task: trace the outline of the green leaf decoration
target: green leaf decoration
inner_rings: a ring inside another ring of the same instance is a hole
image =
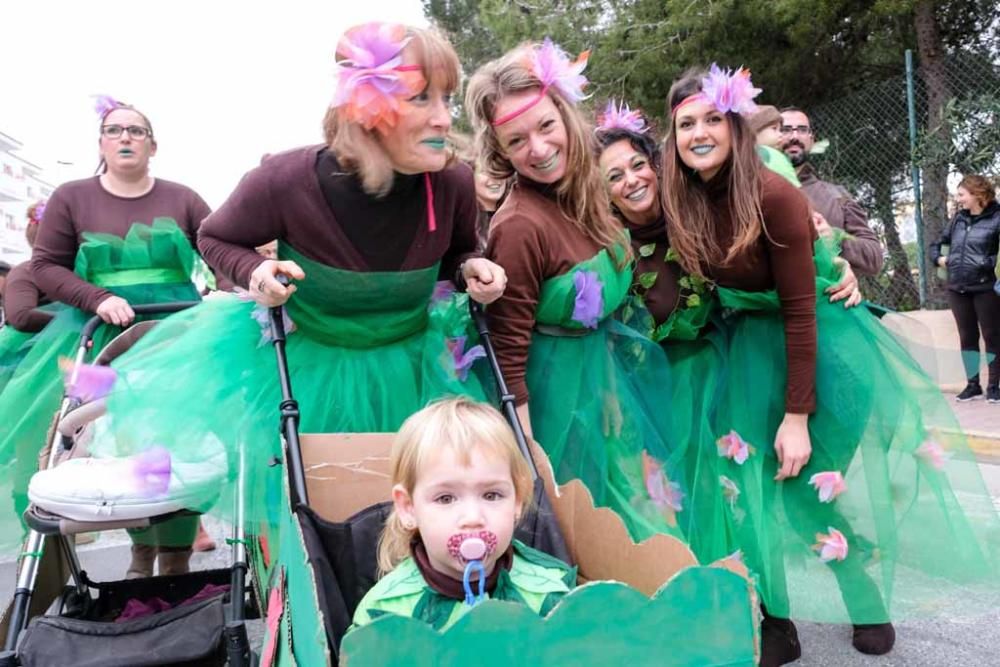
[[[670,261],[679,262],[680,258],[678,253],[671,247],[666,252],[665,260],[669,262]]]
[[[638,281],[641,286],[646,289],[650,289],[656,281],[658,276],[657,272],[645,272],[647,273],[639,274]]]
[[[755,613],[747,580],[734,573],[719,568],[693,567],[681,571],[650,599],[624,584],[613,582],[593,582],[578,588],[561,600],[547,617],[540,617],[525,606],[491,599],[476,606],[443,633],[414,618],[388,615],[350,633],[342,643],[342,659],[348,666],[409,664],[418,667],[435,667],[472,664],[482,667],[507,667],[511,665],[618,664],[634,666],[689,665],[749,666],[754,665]]]
[[[638,250],[641,257],[648,257],[652,255],[655,251],[656,245],[655,243],[651,243],[640,246]]]
[[[701,297],[697,294],[692,294],[687,297],[686,301],[689,308],[694,308],[698,307],[701,303]]]
[[[691,281],[689,276],[684,276],[679,279],[679,284],[681,288],[687,289],[691,289],[692,285]]]

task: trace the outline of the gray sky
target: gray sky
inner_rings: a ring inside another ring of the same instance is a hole
[[[3,0],[0,45],[0,130],[23,142],[22,156],[46,169],[49,180],[80,178],[92,174],[97,163],[97,120],[91,95],[105,93],[136,106],[151,119],[160,149],[152,164],[153,174],[194,187],[213,208],[220,205],[244,172],[256,165],[262,154],[321,141],[320,122],[333,93],[333,56],[337,40],[346,27],[369,20],[390,20],[424,26],[419,0],[308,1],[156,0],[129,2],[78,0]],[[57,169],[56,160],[74,163]]]

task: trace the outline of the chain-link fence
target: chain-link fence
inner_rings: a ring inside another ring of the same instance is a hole
[[[960,174],[980,173],[995,179],[1000,173],[1000,66],[988,56],[963,52],[951,55],[942,62],[908,70],[901,60],[899,75],[861,89],[846,97],[808,110],[819,149],[810,157],[824,179],[844,185],[868,211],[871,224],[882,240],[886,259],[881,275],[861,280],[867,298],[894,310],[909,310],[921,307],[944,307],[941,278],[929,262],[919,261],[955,212],[949,202]],[[911,145],[910,122],[915,126],[916,143]],[[913,105],[908,104],[908,83],[912,85]]]

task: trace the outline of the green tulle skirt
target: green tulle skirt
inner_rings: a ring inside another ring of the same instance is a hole
[[[821,291],[832,282],[829,257],[817,252],[817,293],[818,353],[816,371],[817,408],[808,421],[813,455],[798,477],[778,483],[774,439],[784,415],[786,372],[784,327],[776,294],[718,290],[724,309],[725,352],[721,368],[702,367],[696,374],[724,373],[720,400],[712,416],[715,438],[747,447],[748,458],[742,462],[703,442],[691,483],[709,488],[714,481],[720,492],[715,499],[705,495],[700,511],[707,516],[725,515],[730,536],[757,577],[762,600],[774,616],[829,622],[878,623],[914,616],[982,611],[996,605],[999,598],[1000,523],[978,468],[945,397],[879,321],[862,308],[845,310],[841,303],[831,304]]]
[[[217,493],[196,508],[231,519],[241,450],[245,453],[245,512],[252,531],[267,533],[265,525],[275,529],[282,510],[280,496],[283,454],[279,434],[281,397],[275,352],[269,340],[266,309],[234,296],[224,296],[169,318],[160,324],[115,365],[120,377],[108,401],[113,437],[100,439],[92,447],[99,455],[124,456],[159,445],[169,451],[175,477],[183,486],[186,466],[211,466],[221,475]],[[295,328],[287,337],[286,353],[293,393],[299,404],[301,433],[394,432],[406,418],[436,398],[463,394],[482,399],[482,388],[475,376],[457,369],[451,343],[465,335],[468,324],[467,296],[456,294],[428,305],[438,267],[416,272],[385,274],[338,271],[295,256],[308,274],[287,309]],[[407,307],[384,306],[398,300]]]
[[[529,351],[526,377],[533,434],[550,459],[559,484],[578,478],[588,487],[596,505],[613,509],[622,519],[632,538],[638,542],[660,532],[683,539],[679,523],[687,502],[682,485],[670,411],[663,408],[662,396],[672,390],[670,366],[662,348],[635,330],[611,317],[625,299],[632,275],[628,266],[620,266],[620,258],[606,250],[543,283],[537,311],[537,325]]]
[[[21,515],[27,506],[27,484],[38,467],[38,456],[44,446],[47,434],[63,395],[63,384],[58,366],[59,356],[75,357],[82,327],[93,315],[75,308],[58,306],[58,313],[45,329],[30,339],[30,344],[18,349],[24,353],[0,394],[0,498],[11,498],[9,502],[0,503],[0,551],[9,551],[19,544],[24,533]],[[156,219],[152,225],[134,224],[124,238],[103,234],[87,234],[78,251],[74,271],[83,280],[102,286],[133,304],[199,300],[199,295],[189,279],[194,253],[184,235],[171,219]],[[102,325],[95,331],[90,359],[122,330],[116,326]]]
[[[14,373],[18,366],[27,354],[36,334],[19,331],[8,325],[0,328],[0,395]]]

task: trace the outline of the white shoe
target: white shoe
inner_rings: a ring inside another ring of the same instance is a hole
[[[128,458],[84,458],[72,459],[54,468],[38,472],[31,479],[28,491],[29,500],[42,509],[75,521],[103,521],[128,520],[155,516],[189,508],[202,508],[216,497],[226,473],[226,456],[221,453],[197,464],[172,462],[169,452],[163,448],[155,448]]]

